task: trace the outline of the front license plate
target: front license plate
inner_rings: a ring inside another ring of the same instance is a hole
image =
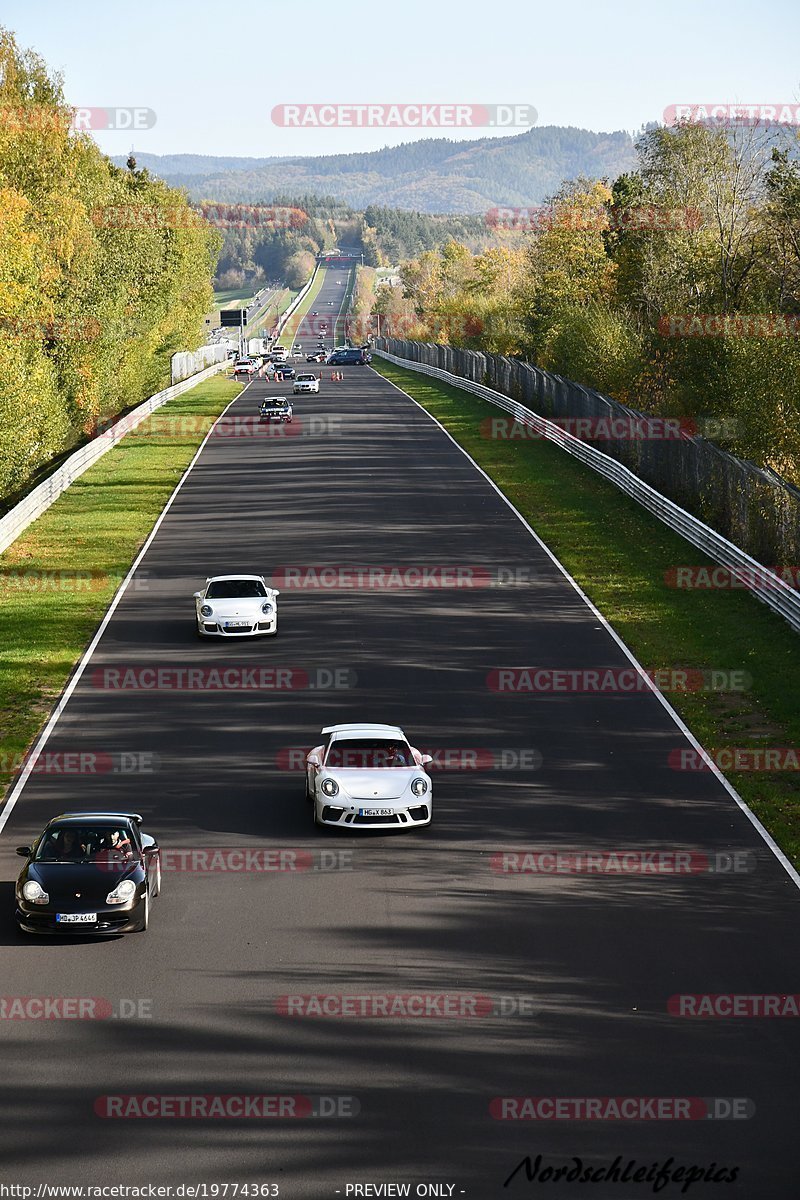
[[[59,913],[55,915],[57,923],[97,923],[97,913],[91,913],[63,914]]]
[[[359,810],[359,816],[392,816],[393,810],[384,808],[364,808]]]
[[[245,627],[249,626],[251,622],[244,620],[235,620],[231,621],[225,621],[225,628],[234,628]]]

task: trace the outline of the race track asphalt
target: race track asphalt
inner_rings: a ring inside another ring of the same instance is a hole
[[[25,1184],[276,1183],[283,1198],[352,1196],[354,1184],[433,1184],[476,1200],[534,1194],[614,1200],[654,1195],[653,1182],[505,1182],[526,1154],[547,1164],[607,1166],[614,1160],[739,1169],[735,1183],[693,1182],[687,1195],[771,1200],[796,1195],[797,1019],[687,1019],[668,1009],[674,994],[792,992],[796,979],[797,888],[718,779],[707,771],[675,771],[669,755],[690,745],[659,699],[648,692],[497,691],[492,672],[523,666],[566,671],[630,668],[621,647],[500,496],[423,410],[369,368],[347,367],[340,383],[321,365],[321,394],[296,399],[293,431],[269,436],[252,423],[261,395],[290,392],[290,384],[253,383],[234,401],[222,436],[211,436],[124,595],[48,744],[47,751],[110,754],[117,770],[71,778],[41,770],[30,777],[0,839],[2,996],[103,997],[122,1015],[102,1020],[1,1020],[0,1182]],[[148,932],[108,941],[20,939],[12,923],[15,851],[60,810],[94,808],[137,809],[170,862]],[[326,723],[364,718],[401,724],[414,745],[449,757],[449,769],[433,768],[434,823],[422,832],[343,835],[315,832],[296,761]],[[241,570],[283,580],[278,638],[215,643],[194,636],[192,594],[209,575]],[[625,850],[706,855],[741,853],[746,872],[694,870],[690,874],[583,872],[508,873],[503,855],[556,849],[595,856]],[[689,1120],[545,1120],[500,1120],[494,1097],[692,1097]],[[99,1097],[277,1095],[296,1098],[293,1119],[113,1119]],[[398,1016],[284,1016],[280,996],[413,994],[464,997],[447,1017]],[[352,587],[353,567],[426,572],[429,584],[457,568],[473,586]],[[178,686],[184,670],[238,668],[238,678],[291,686],[224,688]],[[237,869],[240,851],[285,851],[282,870]],[[162,690],[108,684],[147,680],[151,668],[167,669]],[[342,587],[305,587],[324,565]],[[320,301],[342,292],[331,271]],[[220,848],[228,857],[182,854]],[[676,1182],[657,1194],[682,1195]]]

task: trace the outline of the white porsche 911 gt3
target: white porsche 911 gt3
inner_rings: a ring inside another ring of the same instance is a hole
[[[196,622],[198,635],[204,637],[219,637],[273,635],[277,634],[277,599],[279,591],[269,587],[262,576],[240,574],[207,578],[205,588],[194,593],[196,609]]]
[[[306,757],[306,799],[313,804],[315,824],[319,826],[370,828],[405,828],[430,824],[432,814],[432,785],[425,768],[433,759],[410,746],[402,730],[396,726],[371,723],[332,725],[321,730],[328,742],[314,748]]]

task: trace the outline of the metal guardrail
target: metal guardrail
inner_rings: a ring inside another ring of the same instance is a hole
[[[132,410],[113,425],[70,455],[64,463],[0,519],[0,553],[7,549],[29,525],[45,512],[83,473],[159,407],[190,389],[203,380],[218,372],[227,365],[227,359],[213,364],[197,374],[157,393]]]
[[[216,363],[226,361],[228,357],[227,346],[219,343],[212,343],[203,346],[194,351],[175,352],[171,359],[171,384],[175,384],[194,377],[207,367]]]
[[[533,429],[543,438],[554,443],[613,483],[679,535],[730,571],[733,578],[786,620],[793,629],[800,631],[800,593],[740,548],[643,481],[628,468],[588,443],[584,442],[553,422],[497,391],[439,368],[404,358],[374,347],[373,352],[397,365],[435,378],[486,400],[514,417],[521,424]]]

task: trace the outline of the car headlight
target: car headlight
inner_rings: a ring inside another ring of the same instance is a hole
[[[328,797],[335,797],[339,791],[339,784],[333,779],[327,778],[321,782],[321,789],[324,795]]]
[[[422,796],[427,792],[428,784],[426,779],[419,777],[413,780],[411,784],[411,789],[413,794],[418,797]]]
[[[269,602],[264,602],[261,607],[261,612],[266,615],[272,613],[273,609],[273,605]]]
[[[121,904],[129,902],[134,896],[136,891],[136,885],[132,880],[128,879],[120,882],[114,890],[110,892],[106,898],[106,903],[111,904]]]
[[[25,900],[35,904],[47,904],[49,901],[49,895],[43,890],[38,882],[31,880],[25,882],[22,889],[22,894]]]
[[[213,616],[213,608],[207,604],[203,604],[200,609],[201,616],[205,617],[209,617]]]

